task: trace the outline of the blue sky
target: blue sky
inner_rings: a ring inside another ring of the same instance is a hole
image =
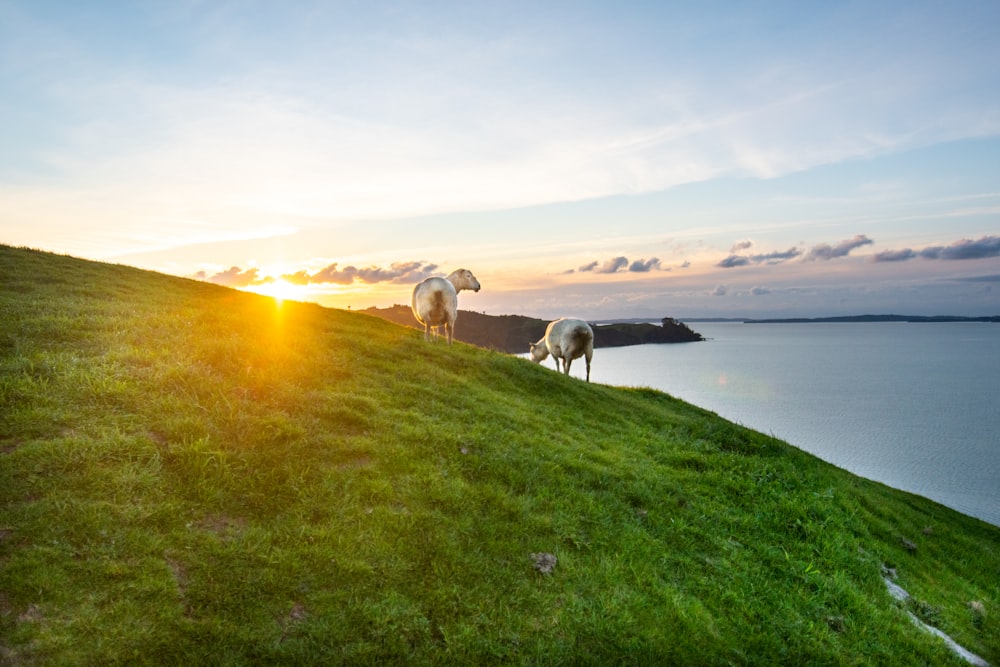
[[[0,242],[128,264],[345,308],[408,302],[415,280],[465,267],[476,273],[484,289],[461,297],[460,307],[492,313],[590,317],[815,316],[870,313],[1000,315],[1000,4],[993,2],[617,2],[69,2],[0,0]]]

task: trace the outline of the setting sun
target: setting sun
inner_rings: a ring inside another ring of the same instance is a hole
[[[256,285],[245,288],[246,290],[263,295],[272,297],[279,301],[288,300],[303,300],[306,296],[306,288],[279,278],[264,284]]]

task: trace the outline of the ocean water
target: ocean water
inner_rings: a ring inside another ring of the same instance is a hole
[[[596,349],[590,379],[603,384],[654,387],[744,425],[775,436],[855,474],[920,495],[1000,526],[1000,325],[985,323],[863,323],[755,324],[691,322],[689,326],[710,340],[706,342]],[[573,365],[572,375],[582,377],[586,365],[580,359]]]

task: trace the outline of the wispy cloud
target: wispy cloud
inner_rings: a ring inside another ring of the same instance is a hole
[[[865,235],[857,235],[851,239],[845,240],[832,247],[829,243],[821,243],[814,246],[806,253],[795,246],[785,251],[745,255],[735,254],[741,250],[747,250],[752,246],[752,242],[742,241],[734,245],[729,256],[717,263],[716,267],[725,269],[764,264],[772,265],[781,263],[801,257],[805,261],[830,260],[847,256],[855,249],[875,243]]]
[[[639,272],[643,273],[648,272],[654,269],[659,269],[661,265],[660,259],[654,257],[647,260],[643,259],[633,261],[629,266],[629,272]]]
[[[361,268],[350,265],[341,268],[338,263],[333,263],[318,271],[311,273],[304,270],[289,274],[283,274],[277,277],[260,275],[260,269],[255,267],[244,270],[239,267],[234,266],[227,270],[210,275],[204,271],[198,272],[195,277],[202,280],[233,287],[247,287],[267,284],[279,279],[297,285],[322,284],[332,284],[349,285],[355,283],[371,284],[384,283],[401,284],[416,283],[436,273],[438,265],[422,261],[392,263],[388,268],[373,266]]]
[[[599,267],[594,270],[598,273],[602,273],[606,274],[615,273],[623,269],[628,266],[628,259],[623,256],[618,256],[607,261]]]
[[[638,273],[647,273],[654,270],[660,270],[669,271],[669,268],[663,267],[660,258],[653,257],[648,259],[644,258],[631,261],[626,256],[616,256],[602,263],[596,260],[581,266],[575,270],[569,270],[564,273],[573,273],[577,271],[584,273],[589,272],[604,274],[611,274],[623,272]]]
[[[340,268],[337,262],[307,277],[309,283],[325,283],[348,284],[358,282],[367,284],[386,283],[416,283],[432,275],[437,269],[439,265],[420,261],[392,263],[389,268],[373,266],[362,268],[351,266]]]
[[[740,255],[732,254],[715,265],[720,268],[733,268],[761,264],[778,264],[793,259],[802,255],[802,251],[794,246],[786,251],[749,255]]]
[[[226,270],[210,275],[204,271],[199,271],[194,277],[201,280],[231,287],[246,287],[267,284],[276,280],[272,277],[268,276],[260,276],[259,269],[255,267],[244,270],[236,266],[234,266]]]
[[[825,243],[814,246],[805,257],[804,259],[809,261],[822,260],[830,260],[836,258],[847,256],[850,252],[860,247],[875,243],[865,235],[858,235],[851,239],[843,241],[834,246]]]
[[[911,249],[907,248],[905,249],[884,251],[873,255],[872,260],[875,262],[897,262],[904,261],[918,257],[919,253]]]
[[[873,262],[897,262],[920,258],[930,260],[964,260],[990,258],[1000,256],[1000,236],[985,236],[977,240],[963,239],[946,246],[932,246],[919,250],[907,248],[880,252],[873,256]]]
[[[29,109],[72,109],[64,116],[24,113],[0,117],[23,124],[13,157],[0,156],[0,167],[26,179],[25,164],[49,176],[70,199],[54,196],[48,187],[20,191],[12,207],[48,221],[74,218],[74,236],[59,228],[47,235],[59,246],[87,241],[76,229],[101,229],[121,246],[162,246],[165,222],[175,229],[174,248],[249,228],[268,229],[276,220],[294,229],[316,223],[503,209],[655,191],[726,175],[778,176],[821,165],[969,136],[988,136],[1000,127],[987,68],[970,68],[960,59],[981,60],[995,52],[992,41],[964,36],[963,49],[938,48],[930,58],[918,30],[900,31],[895,9],[865,10],[863,22],[848,7],[806,20],[797,13],[786,20],[818,45],[814,55],[804,55],[764,32],[726,33],[759,17],[737,9],[724,27],[712,13],[693,7],[654,6],[618,11],[614,23],[595,5],[583,6],[570,27],[556,11],[522,9],[514,20],[482,7],[468,12],[392,12],[360,7],[348,22],[336,8],[315,8],[307,22],[292,13],[244,13],[230,7],[210,21],[153,4],[122,20],[138,45],[145,26],[169,23],[193,52],[166,64],[156,47],[136,48],[135,58],[115,58],[114,44],[81,37],[75,24],[85,12],[67,11],[63,20],[46,29],[31,11],[14,11],[0,27],[0,52],[46,86],[0,85],[13,100],[30,89]],[[701,34],[739,38],[747,47],[725,64],[696,56],[714,47]],[[964,72],[963,87],[978,104],[959,105],[937,92],[954,80],[952,71]],[[672,54],[699,66],[682,73],[665,72],[648,53]],[[648,25],[689,26],[666,41]],[[630,73],[574,79],[566,73],[576,70]],[[852,25],[850,45],[831,26]],[[860,60],[882,65],[859,73],[852,68]],[[157,241],[135,243],[134,229]],[[299,41],[291,53],[283,47],[293,34]],[[850,48],[853,58],[829,57]],[[32,221],[33,241],[43,231]]]

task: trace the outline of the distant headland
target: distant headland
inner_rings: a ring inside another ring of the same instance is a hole
[[[841,316],[814,318],[789,318],[767,319],[741,319],[743,323],[749,324],[762,323],[828,323],[853,322],[857,323],[878,322],[934,323],[945,322],[1000,322],[1000,316],[969,317],[957,316],[920,316],[885,314],[877,315]]]
[[[528,352],[529,344],[542,338],[549,321],[520,315],[489,315],[472,311],[460,310],[455,329],[455,339],[481,347],[509,353],[519,353]],[[594,330],[594,347],[617,347],[641,344],[695,342],[705,339],[682,322],[669,317],[661,318],[660,325],[653,324],[648,321],[614,321],[601,324],[591,323]],[[398,304],[388,308],[372,307],[359,311],[403,325],[421,329],[408,306]]]

